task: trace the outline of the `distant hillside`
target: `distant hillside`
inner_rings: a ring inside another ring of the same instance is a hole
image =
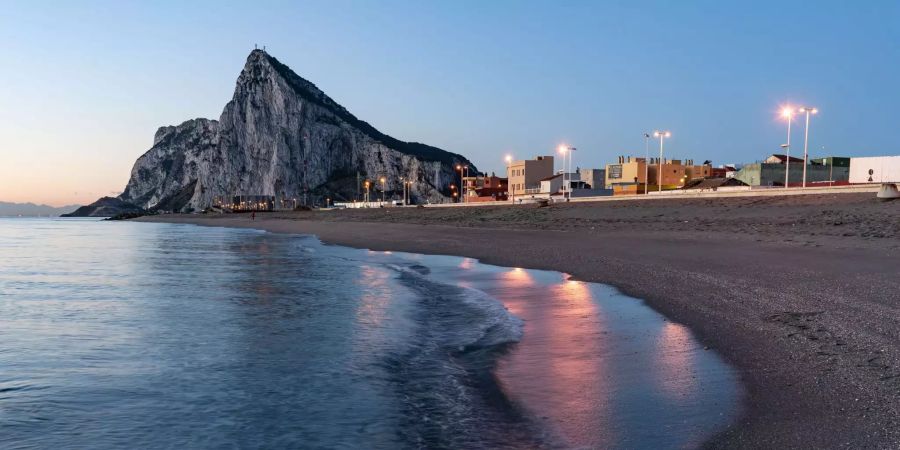
[[[145,212],[141,208],[129,203],[123,201],[117,198],[108,197],[104,197],[89,205],[82,206],[61,216],[66,217],[111,217],[125,213],[140,213]]]
[[[71,212],[78,208],[81,205],[71,205],[60,207],[55,207],[43,204],[25,203],[20,203],[4,202],[0,201],[0,216],[7,217],[15,217],[20,216],[27,217],[50,216],[60,216],[63,214]]]

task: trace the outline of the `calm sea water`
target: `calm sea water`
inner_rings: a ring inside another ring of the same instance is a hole
[[[0,219],[0,448],[480,448],[674,448],[695,446],[728,424],[736,412],[739,388],[734,371],[715,354],[700,347],[685,327],[668,321],[638,301],[601,285],[571,281],[559,273],[488,266],[466,258],[374,252],[322,245],[312,237],[270,234],[258,231],[173,225],[64,219]]]

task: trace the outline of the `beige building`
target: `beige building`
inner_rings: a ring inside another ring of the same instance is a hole
[[[550,177],[554,174],[554,156],[538,156],[533,159],[527,160],[511,161],[508,168],[508,191],[511,198],[531,192],[539,192],[541,187],[541,180]]]
[[[636,158],[619,156],[617,164],[607,164],[605,178],[606,186],[613,189],[614,195],[631,194],[643,194],[645,190],[652,191],[659,190],[660,183],[663,190],[670,190],[679,188],[689,181],[712,176],[712,164],[694,165],[692,160],[664,160],[662,166],[662,172],[660,177],[660,165],[657,159],[652,158],[649,162],[644,158]]]

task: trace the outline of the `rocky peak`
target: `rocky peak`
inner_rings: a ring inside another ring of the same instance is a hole
[[[334,199],[351,200],[360,196],[362,181],[386,178],[387,195],[402,192],[402,180],[413,180],[412,197],[419,200],[443,201],[449,193],[449,185],[458,178],[453,165],[463,163],[478,171],[466,158],[428,145],[401,141],[383,133],[356,117],[310,82],[264,51],[255,49],[249,56],[237,80],[233,97],[226,105],[219,120],[193,119],[176,126],[161,127],[155,134],[153,147],[136,161],[122,200],[147,208],[171,210],[196,210],[240,196],[266,195],[284,199],[303,198],[314,204],[317,198],[328,196]]]
[[[182,136],[187,132],[192,132],[198,129],[204,130],[208,132],[214,131],[217,125],[217,121],[203,118],[198,118],[186,121],[176,126],[169,125],[160,127],[155,134],[153,144],[155,146],[168,139],[177,139]]]

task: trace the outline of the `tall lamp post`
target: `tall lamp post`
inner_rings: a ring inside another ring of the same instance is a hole
[[[459,189],[460,196],[464,196],[464,188],[467,192],[467,185],[464,179],[463,172],[465,170],[467,176],[468,165],[463,165],[457,164],[456,168],[460,174],[460,191]],[[465,201],[464,198],[459,201]]]
[[[571,197],[570,193],[571,189],[568,173],[571,167],[573,152],[577,149],[574,147],[569,147],[565,145],[560,145],[558,150],[563,156],[563,174],[564,196],[567,202]],[[567,160],[568,155],[568,165],[566,164]]]
[[[785,188],[786,190],[789,185],[790,152],[791,128],[792,120],[795,110],[790,107],[785,107],[782,111],[782,116],[786,118],[788,123],[787,130],[787,142],[781,146],[785,151]]]
[[[508,194],[512,194],[508,196],[510,201],[514,201],[514,195],[513,186],[511,182],[512,176],[511,169],[512,155],[506,155],[505,159],[507,166],[507,186]]]
[[[381,206],[384,206],[385,201],[386,189],[386,178],[381,176],[380,180],[382,184],[382,199]]]
[[[566,178],[566,165],[567,147],[561,144],[558,148],[558,152],[562,155],[563,161],[562,160],[563,176],[563,187],[564,189]],[[563,191],[564,197],[565,195],[565,191]]]
[[[370,190],[370,183],[368,180],[364,182],[365,188],[365,207],[368,208],[369,206],[370,195],[369,197]]]
[[[412,181],[408,180],[404,180],[404,198],[403,202],[404,206],[405,206],[409,205],[409,201],[411,185]]]
[[[465,176],[466,180],[465,181],[464,192],[461,192],[461,195],[464,195],[463,200],[464,203],[467,203],[468,197],[468,189],[469,185],[468,176],[468,165],[464,165]]]
[[[658,192],[662,192],[662,181],[663,161],[663,157],[664,139],[671,137],[671,131],[662,131],[658,130],[653,132],[654,137],[659,138],[660,142],[660,156],[659,156],[657,176]]]
[[[810,120],[810,114],[817,114],[818,111],[817,108],[811,107],[798,107],[798,112],[806,114],[805,123],[804,149],[803,176],[802,187],[806,188],[807,180],[808,151],[809,124]]]
[[[644,194],[646,195],[648,194],[649,178],[649,141],[651,137],[649,133],[643,133],[645,140],[645,185]]]

